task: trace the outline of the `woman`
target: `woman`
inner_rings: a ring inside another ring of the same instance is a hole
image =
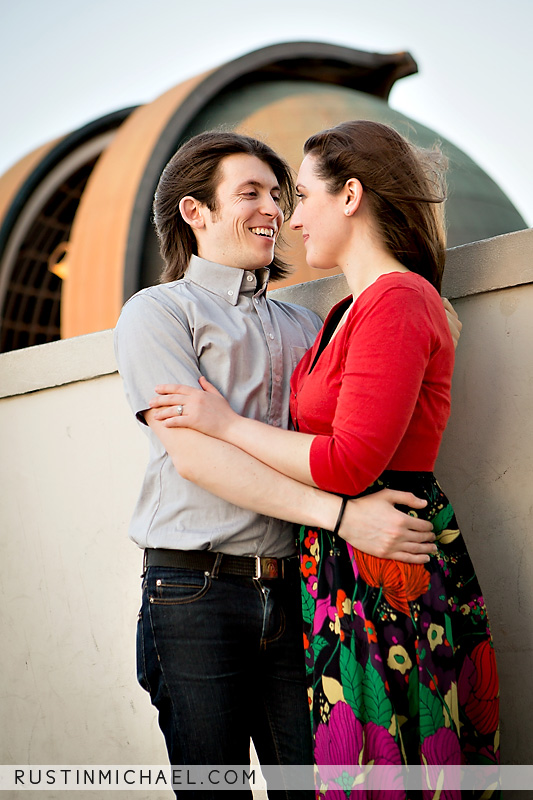
[[[310,704],[317,764],[453,764],[498,763],[499,752],[497,671],[484,601],[452,508],[431,472],[449,414],[454,348],[439,293],[446,252],[442,216],[443,184],[438,159],[413,147],[393,129],[375,122],[355,120],[315,135],[306,142],[297,184],[299,202],[290,226],[302,232],[309,266],[324,269],[341,267],[352,293],[331,310],[313,348],[303,357],[292,378],[291,414],[296,431],[285,431],[236,415],[212,386],[203,381],[202,391],[184,387],[153,402],[168,426],[189,426],[232,443],[281,472],[300,481],[348,497],[388,487],[411,491],[429,501],[424,513],[433,522],[439,551],[425,564],[409,565],[364,554],[342,540],[335,532],[300,528],[303,613]]]

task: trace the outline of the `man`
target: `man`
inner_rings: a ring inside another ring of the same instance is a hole
[[[298,563],[291,525],[282,520],[334,529],[339,510],[340,498],[296,482],[255,461],[236,448],[188,429],[166,428],[149,406],[156,385],[170,382],[196,386],[203,374],[227,397],[236,412],[279,426],[288,427],[289,379],[294,366],[313,341],[321,323],[312,311],[266,298],[267,278],[280,278],[285,268],[274,250],[284,218],[292,209],[292,183],[288,165],[264,143],[237,134],[211,132],[194,137],[175,154],[161,176],[154,204],[156,226],[166,267],[161,285],[141,291],[126,303],[115,331],[116,355],[128,399],[150,440],[150,458],[141,494],[132,520],[131,537],[146,550],[142,608],[138,630],[138,678],[156,706],[172,764],[248,764],[250,736],[262,764],[306,764],[312,761],[302,650]],[[420,508],[425,504],[408,494],[388,491],[349,502],[340,532],[356,546],[376,555],[423,562],[434,549],[429,524],[401,513],[393,503]]]

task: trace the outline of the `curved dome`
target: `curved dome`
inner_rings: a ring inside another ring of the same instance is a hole
[[[479,166],[452,144],[388,106],[387,98],[394,81],[417,70],[409,53],[375,54],[322,43],[291,42],[264,48],[175,86],[152,102],[108,118],[109,127],[97,137],[99,121],[72,134],[50,149],[45,148],[42,161],[24,181],[13,200],[13,180],[0,179],[0,256],[0,303],[4,317],[3,330],[28,327],[35,333],[14,343],[15,334],[3,337],[2,350],[59,337],[59,306],[62,338],[114,327],[123,302],[138,289],[157,282],[162,265],[151,221],[152,200],[158,178],[167,161],[185,139],[202,130],[222,126],[265,139],[297,170],[303,142],[311,133],[349,119],[367,118],[391,124],[419,145],[430,146],[439,139],[450,162],[447,215],[450,247],[524,228],[526,224],[507,197]],[[313,279],[324,274],[306,267],[301,239],[287,229],[284,238],[292,245],[289,260],[295,267],[292,276],[280,285]],[[65,190],[70,199],[59,233],[52,224],[46,236],[32,224],[51,217],[44,200],[61,204],[62,175],[71,176]],[[38,263],[33,273],[24,267],[29,255]],[[30,283],[32,298],[20,300]],[[54,266],[62,252],[68,253],[61,264]]]
[[[303,143],[312,133],[350,119],[370,119],[390,124],[419,146],[430,148],[438,141],[449,161],[447,214],[448,246],[452,247],[524,228],[526,224],[509,199],[493,180],[470,158],[458,148],[434,131],[392,109],[385,100],[348,87],[298,81],[258,83],[225,91],[212,100],[184,131],[183,139],[207,129],[226,125],[238,131],[262,138],[283,155],[296,171],[301,160]],[[307,267],[300,236],[287,229],[283,235],[291,246],[290,261],[296,268],[291,277],[277,286],[296,283],[323,276],[322,272]],[[150,271],[141,277],[146,286],[155,280],[161,265],[158,259],[156,238],[151,228],[146,230],[143,262]]]
[[[60,338],[60,311],[62,299],[62,265],[57,263],[67,251],[72,223],[85,187],[99,156],[109,144],[116,130],[132,110],[124,109],[96,120],[66,136],[41,146],[18,162],[0,178],[0,352],[48,342]]]

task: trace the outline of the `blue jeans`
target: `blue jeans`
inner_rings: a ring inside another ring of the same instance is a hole
[[[312,764],[313,760],[303,652],[298,560],[293,559],[288,577],[267,581],[224,574],[214,577],[201,571],[179,568],[149,567],[143,577],[142,607],[139,617],[137,643],[138,678],[159,712],[159,724],[165,738],[171,765],[249,764],[249,738],[252,738],[261,764]],[[201,797],[221,798],[225,793],[202,791]],[[268,793],[272,797],[291,797],[290,791]],[[293,796],[301,800],[315,794],[300,791]],[[238,793],[245,800],[247,792]]]

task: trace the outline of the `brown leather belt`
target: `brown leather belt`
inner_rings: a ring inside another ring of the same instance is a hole
[[[144,552],[144,564],[145,568],[152,566],[160,567],[183,568],[203,571],[212,574],[223,573],[258,579],[273,579],[286,577],[298,564],[298,556],[279,558],[252,556],[235,556],[206,550],[196,551],[186,551],[170,549],[153,549],[147,548]]]

